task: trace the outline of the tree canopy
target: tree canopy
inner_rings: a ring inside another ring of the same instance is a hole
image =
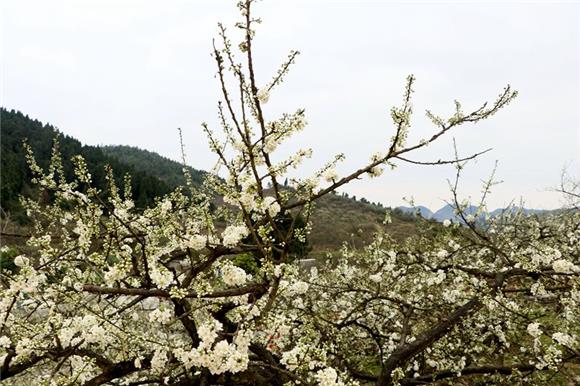
[[[287,172],[312,154],[307,148],[281,159],[276,151],[280,144],[308,125],[303,108],[271,119],[265,109],[299,54],[293,50],[268,82],[254,72],[253,44],[259,20],[252,13],[253,0],[239,2],[241,43],[233,45],[220,24],[220,44],[213,51],[222,98],[218,106],[221,131],[202,125],[217,160],[216,170],[205,175],[202,187],[195,186],[186,168],[185,185],[162,197],[150,207],[137,211],[131,181],[118,182],[111,170],[103,176],[106,186],[97,186],[84,157],[72,157],[72,177],[67,174],[58,146],[51,154],[48,168],[40,167],[30,146],[26,150],[33,183],[51,200],[22,200],[33,229],[28,242],[34,253],[14,257],[14,267],[2,271],[2,297],[0,301],[0,377],[6,384],[87,385],[365,385],[416,385],[447,380],[486,384],[540,384],[573,381],[578,373],[580,213],[572,191],[570,209],[543,216],[528,216],[513,210],[482,224],[463,212],[467,206],[452,188],[453,203],[465,226],[453,223],[399,242],[380,232],[362,249],[345,244],[327,263],[306,272],[296,257],[309,232],[310,214],[319,200],[358,178],[377,176],[401,162],[456,165],[458,174],[475,155],[423,163],[408,157],[456,129],[489,118],[517,96],[508,85],[494,101],[467,112],[455,101],[455,113],[446,119],[427,110],[435,128],[432,136],[415,144],[406,140],[412,118],[413,75],[406,79],[402,105],[391,109],[393,133],[385,148],[371,156],[369,162],[348,174],[338,175],[334,166],[344,158],[340,153],[308,178],[290,178]],[[216,194],[225,202],[214,210],[209,207]],[[494,186],[486,183],[483,196]]]

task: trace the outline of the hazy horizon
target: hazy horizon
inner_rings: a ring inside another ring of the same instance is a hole
[[[506,181],[494,189],[488,205],[491,210],[523,198],[527,207],[548,209],[560,206],[559,194],[548,191],[558,184],[562,167],[579,176],[580,158],[580,3],[517,2],[497,3],[434,3],[301,1],[297,2],[263,1],[255,5],[255,13],[265,21],[258,28],[255,49],[259,83],[267,82],[291,48],[303,52],[283,86],[273,93],[264,113],[270,118],[304,106],[310,125],[280,151],[284,153],[306,145],[314,149],[314,158],[305,165],[305,173],[316,169],[337,153],[344,152],[348,159],[337,169],[341,174],[365,164],[372,153],[384,149],[393,131],[388,114],[390,107],[400,103],[406,74],[413,73],[417,78],[410,142],[428,136],[436,130],[423,115],[426,108],[446,117],[453,113],[453,99],[459,99],[467,112],[496,97],[507,83],[521,93],[515,101],[497,115],[473,127],[460,127],[444,140],[409,158],[426,161],[453,157],[452,137],[456,138],[461,156],[491,147],[495,149],[467,167],[459,192],[477,201],[482,179],[488,177],[498,159],[497,179]],[[175,160],[181,159],[177,127],[182,127],[189,164],[198,169],[208,170],[214,163],[199,125],[204,120],[217,130],[216,105],[220,95],[213,60],[210,56],[212,38],[217,36],[216,22],[223,21],[234,34],[235,1],[169,2],[57,1],[51,2],[7,0],[2,5],[2,105],[58,127],[64,133],[90,145],[122,144],[144,148]],[[381,178],[360,180],[344,190],[350,194],[390,206],[407,205],[401,197],[414,197],[415,203],[437,211],[450,196],[446,179],[454,178],[454,167],[422,167],[400,164],[395,171],[386,170]]]

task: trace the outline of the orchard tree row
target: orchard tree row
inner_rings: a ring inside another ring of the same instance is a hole
[[[565,188],[571,207],[551,215],[529,217],[514,211],[480,224],[462,214],[465,206],[453,185],[452,201],[466,226],[452,224],[398,243],[385,234],[375,234],[373,243],[362,249],[342,248],[327,263],[304,273],[292,250],[309,235],[309,214],[318,200],[356,179],[377,176],[401,162],[456,165],[459,176],[466,163],[479,154],[432,162],[419,162],[410,155],[447,136],[449,132],[493,116],[517,95],[508,85],[493,102],[467,112],[455,101],[455,113],[448,118],[426,111],[433,124],[433,136],[413,144],[406,139],[411,125],[414,76],[407,78],[401,105],[391,109],[392,129],[387,146],[369,157],[369,162],[348,174],[339,175],[334,167],[345,158],[339,154],[307,179],[288,177],[313,151],[305,148],[284,159],[277,154],[277,147],[307,125],[305,111],[300,108],[270,120],[264,111],[299,54],[292,51],[269,81],[255,73],[253,43],[259,20],[252,14],[252,0],[239,3],[241,41],[231,42],[223,25],[213,53],[222,99],[218,105],[220,131],[203,124],[218,164],[199,189],[189,181],[144,211],[136,209],[128,179],[119,185],[109,170],[107,188],[97,189],[82,157],[73,157],[74,179],[66,178],[57,146],[47,172],[37,165],[31,150],[27,154],[34,182],[43,194],[41,200],[22,199],[33,228],[28,244],[35,253],[14,257],[15,268],[1,272],[0,329],[0,377],[5,385],[326,385],[418,385],[447,380],[472,384],[545,384],[578,380],[580,215],[576,191]],[[209,210],[215,196],[222,197],[225,205]]]

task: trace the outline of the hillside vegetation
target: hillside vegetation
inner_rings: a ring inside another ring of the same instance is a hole
[[[103,146],[99,148],[108,156],[116,159],[120,162],[130,166],[136,170],[153,176],[163,181],[172,188],[184,185],[185,182],[182,164],[153,152],[135,147],[123,145],[118,145],[114,146]],[[188,167],[193,183],[197,185],[201,185],[205,172],[189,167]]]
[[[25,221],[19,202],[19,195],[30,197],[34,194],[34,189],[30,183],[32,176],[26,162],[26,154],[23,144],[24,140],[28,143],[34,152],[37,162],[44,170],[48,170],[55,138],[58,138],[60,152],[63,159],[65,177],[69,180],[73,177],[72,157],[78,154],[83,156],[92,175],[94,186],[106,192],[106,164],[111,166],[118,185],[123,186],[122,180],[126,174],[132,176],[132,191],[137,207],[145,207],[151,205],[156,197],[166,194],[174,187],[154,175],[133,167],[128,164],[108,155],[99,147],[81,144],[77,139],[62,134],[54,126],[29,117],[18,111],[1,108],[0,112],[1,140],[1,206],[4,216],[9,215],[18,222]]]
[[[312,222],[313,228],[310,238],[311,244],[315,246],[314,252],[319,252],[336,249],[343,242],[358,246],[366,245],[370,242],[373,234],[380,229],[388,231],[393,237],[401,239],[416,233],[416,222],[412,216],[397,210],[393,212],[391,224],[383,224],[386,209],[381,205],[370,202],[364,198],[358,199],[345,195],[332,195],[325,197],[318,202],[313,212]],[[149,173],[165,182],[174,188],[184,184],[184,179],[181,164],[177,162],[153,152],[135,147],[119,145],[101,147],[104,153],[138,170]],[[201,185],[205,172],[189,167],[194,184]]]
[[[29,183],[31,176],[26,160],[23,141],[27,141],[34,151],[36,159],[40,166],[47,170],[50,161],[54,139],[58,137],[60,151],[63,159],[66,179],[72,178],[72,170],[71,157],[79,153],[86,159],[89,170],[92,174],[94,185],[106,194],[105,165],[111,165],[118,184],[122,186],[122,181],[125,174],[131,175],[133,192],[137,207],[149,207],[156,198],[184,184],[183,169],[182,164],[153,152],[125,145],[113,146],[96,146],[84,145],[76,139],[61,133],[52,125],[43,123],[20,112],[1,108],[2,178],[1,205],[4,217],[8,216],[17,223],[25,223],[25,217],[18,200],[20,194],[31,198],[35,191]],[[315,246],[311,252],[311,256],[319,256],[328,251],[335,251],[345,242],[358,247],[370,242],[374,233],[381,228],[397,239],[402,239],[417,232],[417,222],[411,215],[395,209],[392,213],[392,223],[383,225],[386,208],[379,204],[372,203],[363,198],[358,199],[345,195],[334,194],[325,197],[316,204],[312,217],[312,230],[309,236],[310,244]],[[194,185],[201,185],[205,172],[189,167]],[[12,224],[13,233],[21,233],[24,229]]]
[[[315,247],[314,252],[335,250],[342,242],[346,242],[353,247],[361,247],[371,242],[374,234],[380,230],[384,230],[393,237],[400,240],[417,233],[418,222],[411,216],[397,210],[391,212],[391,223],[384,224],[386,208],[371,203],[358,201],[354,199],[339,195],[329,195],[319,201],[313,212],[312,225],[313,229],[309,239]]]

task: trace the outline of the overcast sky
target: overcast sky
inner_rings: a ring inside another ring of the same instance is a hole
[[[338,170],[343,173],[363,165],[373,152],[384,150],[394,130],[388,114],[390,106],[400,104],[405,77],[412,72],[417,78],[414,97],[415,114],[409,141],[427,137],[436,130],[423,115],[426,108],[445,116],[452,114],[454,98],[462,101],[466,111],[493,100],[509,82],[520,94],[514,102],[491,119],[474,126],[460,127],[436,145],[412,156],[425,162],[453,156],[452,137],[456,138],[461,155],[494,148],[465,170],[460,194],[477,199],[482,183],[499,160],[497,176],[505,182],[495,188],[488,204],[492,209],[523,198],[528,207],[555,208],[561,199],[549,190],[558,184],[562,167],[579,176],[580,162],[580,2],[492,2],[266,1],[258,3],[254,10],[264,21],[257,31],[255,47],[259,83],[266,83],[292,48],[302,52],[285,84],[273,93],[266,107],[267,118],[304,106],[310,126],[281,151],[287,152],[298,147],[313,147],[315,156],[305,166],[312,171],[339,151],[348,157]],[[215,163],[199,126],[204,120],[217,129],[216,104],[219,97],[211,46],[218,20],[232,26],[237,14],[235,1],[173,1],[4,0],[2,4],[1,103],[52,125],[87,144],[127,144],[157,152],[172,159],[180,159],[177,127],[183,128],[189,164],[207,170]],[[377,179],[362,179],[346,189],[349,193],[393,206],[403,204],[403,197],[413,197],[416,203],[438,209],[449,196],[447,178],[454,178],[454,168],[401,165]],[[232,40],[237,43],[241,38],[234,33]]]

